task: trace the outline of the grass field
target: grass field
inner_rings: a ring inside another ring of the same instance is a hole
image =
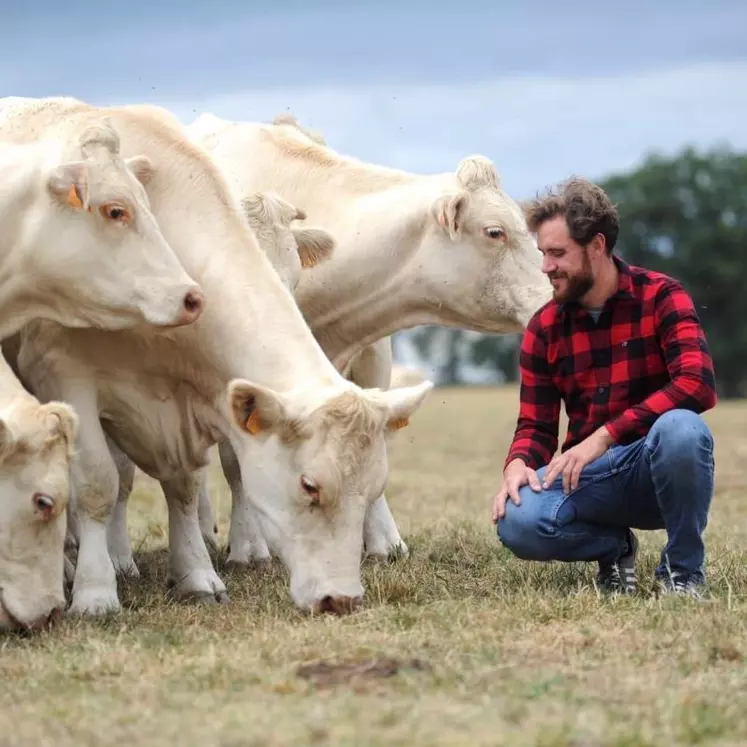
[[[496,542],[489,507],[514,426],[517,398],[515,389],[437,390],[392,447],[388,498],[412,554],[408,561],[365,565],[366,607],[350,618],[302,617],[291,606],[282,569],[230,575],[219,566],[233,602],[227,606],[207,606],[167,603],[164,598],[166,514],[158,486],[140,476],[130,510],[130,529],[143,579],[119,587],[125,611],[102,621],[66,620],[58,630],[32,639],[0,637],[0,745],[9,745],[353,745],[605,745],[746,744],[747,733],[747,402],[721,404],[706,416],[716,438],[716,493],[706,537],[712,600],[698,605],[688,600],[654,597],[648,587],[664,533],[643,533],[639,576],[646,586],[636,598],[600,599],[593,586],[594,565],[520,563]],[[225,540],[228,499],[216,457],[212,484]],[[319,663],[345,666],[325,672]],[[303,676],[308,663],[319,677]]]

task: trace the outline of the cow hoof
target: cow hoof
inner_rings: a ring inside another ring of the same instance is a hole
[[[230,604],[230,598],[227,592],[206,592],[197,591],[193,592],[187,592],[177,600],[182,603],[192,603],[209,605]]]
[[[228,559],[225,565],[226,569],[233,572],[266,571],[271,567],[272,561],[270,557],[252,557],[247,560],[239,559]]]
[[[189,573],[177,582],[171,578],[167,581],[167,597],[179,601],[197,601],[208,604],[225,603],[230,602],[225,586],[215,572],[211,570],[197,570]]]
[[[72,615],[99,616],[120,611],[120,605],[116,591],[103,586],[84,588],[73,592],[73,601],[68,611]]]
[[[408,558],[409,556],[409,550],[404,542],[387,547],[381,547],[369,549],[365,549],[366,558],[375,562],[389,563]]]
[[[140,578],[140,572],[134,560],[131,556],[127,557],[122,557],[112,556],[111,559],[117,576],[130,579],[136,579]]]

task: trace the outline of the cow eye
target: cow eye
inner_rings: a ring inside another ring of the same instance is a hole
[[[46,494],[38,493],[33,496],[33,503],[34,507],[45,519],[49,518],[54,510],[56,504],[54,498]]]
[[[485,232],[488,237],[492,239],[498,239],[502,238],[505,234],[502,228],[497,227],[485,228]]]
[[[111,221],[124,224],[130,221],[131,216],[126,207],[118,204],[105,204],[101,206],[100,211],[103,217]]]
[[[320,502],[320,492],[318,484],[313,480],[302,474],[300,481],[302,488],[311,499],[311,506],[318,506]]]

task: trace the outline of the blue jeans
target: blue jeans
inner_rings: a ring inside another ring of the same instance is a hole
[[[497,528],[501,542],[518,557],[527,560],[589,561],[612,562],[625,552],[628,527],[646,530],[666,529],[668,538],[655,574],[684,573],[697,583],[703,583],[705,550],[702,538],[712,497],[714,468],[713,437],[703,419],[692,411],[678,409],[667,412],[657,419],[646,436],[628,445],[615,445],[583,470],[576,489],[564,494],[560,474],[548,489],[535,492],[528,486],[521,487],[519,506],[507,500],[505,516],[499,520]],[[546,470],[544,466],[537,473],[541,482]]]

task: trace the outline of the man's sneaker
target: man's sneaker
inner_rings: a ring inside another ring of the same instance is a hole
[[[703,598],[701,589],[704,586],[685,573],[672,572],[668,575],[656,576],[656,585],[658,594],[663,595],[675,594],[690,597],[700,602]]]
[[[635,566],[638,549],[638,540],[632,531],[628,530],[627,551],[611,563],[599,563],[599,571],[597,577],[597,586],[606,593],[632,594],[636,592],[637,584]]]

